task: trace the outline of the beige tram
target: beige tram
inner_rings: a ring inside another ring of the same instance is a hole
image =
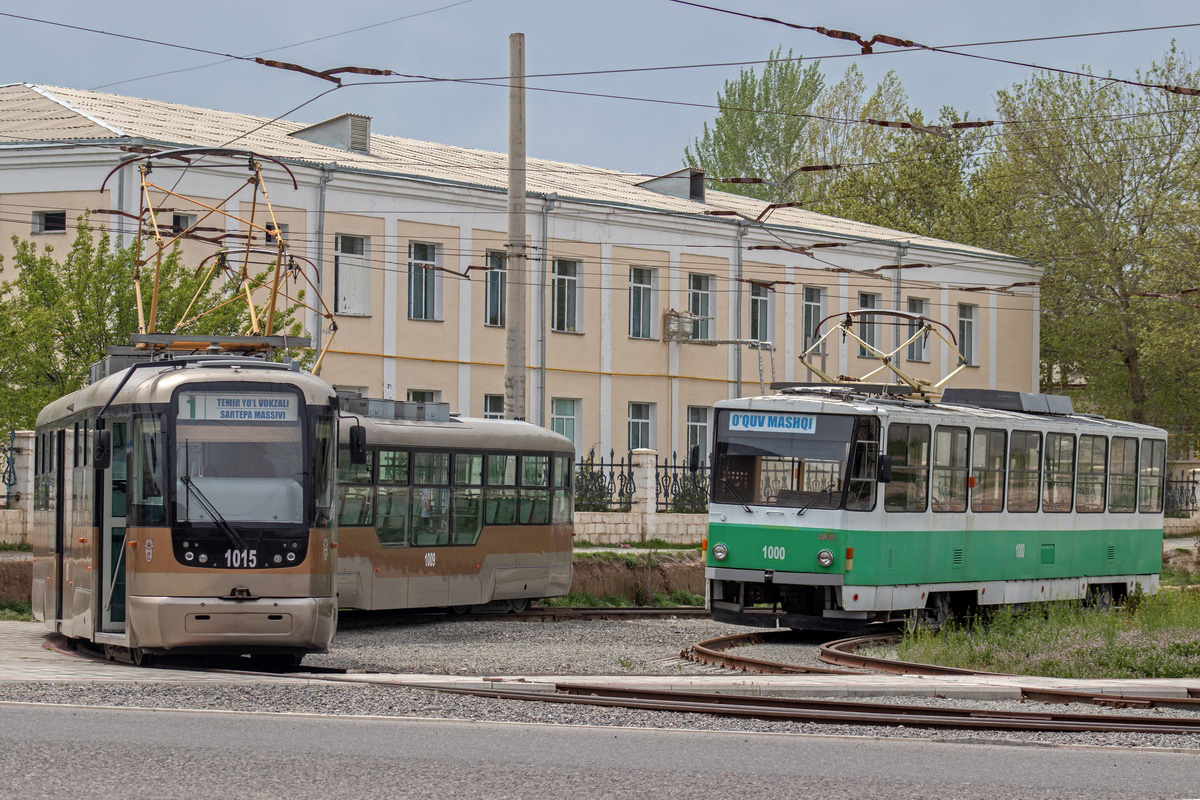
[[[336,529],[332,517],[337,397],[322,380],[278,364],[247,356],[203,355],[133,363],[118,371],[97,364],[91,384],[48,405],[36,420],[33,609],[36,620],[74,640],[88,640],[111,656],[141,663],[154,654],[195,652],[249,654],[288,662],[327,648],[335,630]]]
[[[344,408],[359,412],[366,431],[366,464],[352,464],[348,436],[344,434],[339,462],[339,541],[338,594],[341,608],[365,609],[438,608],[523,611],[532,599],[560,596],[569,592],[572,574],[572,480],[573,444],[564,437],[524,421],[451,417],[447,405],[344,398]]]

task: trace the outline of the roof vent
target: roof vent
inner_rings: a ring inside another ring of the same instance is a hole
[[[318,144],[359,153],[366,154],[370,152],[370,117],[356,114],[344,114],[288,134],[291,136]]]
[[[972,406],[1016,412],[1063,415],[1074,415],[1073,404],[1070,396],[1037,394],[1013,391],[980,389],[961,389],[947,388],[943,393],[942,402],[947,404]]]
[[[705,171],[689,167],[674,172],[638,183],[637,186],[659,193],[701,203],[705,203]]]

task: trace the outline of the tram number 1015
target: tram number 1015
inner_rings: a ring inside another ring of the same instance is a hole
[[[232,568],[255,568],[257,564],[257,550],[253,549],[229,549],[225,551],[225,567]]]
[[[763,558],[769,560],[785,560],[786,556],[786,548],[779,546],[763,546]]]

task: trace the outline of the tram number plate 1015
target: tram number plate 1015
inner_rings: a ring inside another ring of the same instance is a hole
[[[257,565],[257,549],[226,549],[224,557],[224,566],[230,568],[255,568]]]

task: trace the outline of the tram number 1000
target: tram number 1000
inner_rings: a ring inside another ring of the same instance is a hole
[[[779,546],[763,546],[763,558],[769,560],[785,560],[786,556],[786,548]]]
[[[257,564],[257,550],[253,549],[229,549],[225,551],[224,560],[224,566],[230,568],[255,568]]]

